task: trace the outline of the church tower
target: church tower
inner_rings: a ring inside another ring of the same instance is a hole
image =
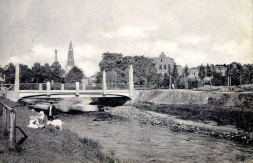
[[[67,74],[74,66],[74,56],[73,52],[72,41],[71,41],[69,46],[68,59],[67,64],[65,68],[65,73]]]

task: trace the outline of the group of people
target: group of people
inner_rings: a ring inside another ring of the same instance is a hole
[[[53,102],[50,102],[50,105],[47,110],[43,112],[44,111],[40,111],[40,113],[39,113],[35,116],[30,116],[30,121],[28,127],[33,128],[40,128],[44,127],[44,120],[45,116],[47,117],[48,121],[48,123],[46,124],[50,124],[54,121],[54,117],[56,113],[56,108],[53,104]]]

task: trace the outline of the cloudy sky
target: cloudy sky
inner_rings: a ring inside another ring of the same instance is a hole
[[[103,52],[121,53],[125,56],[143,55],[147,57],[158,57],[162,51],[168,56],[174,58],[177,64],[191,67],[209,63],[218,64],[229,63],[236,61],[243,64],[248,63],[253,63],[252,44],[252,0],[74,0],[21,0],[0,0],[0,66],[3,67],[11,62],[25,64],[31,66],[36,62],[53,64],[54,60],[54,51],[58,49],[58,60],[63,68],[67,63],[67,59],[69,44],[72,39],[76,65],[83,69],[87,76],[92,75],[99,70],[98,66]]]

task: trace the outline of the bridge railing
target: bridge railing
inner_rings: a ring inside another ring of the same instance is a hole
[[[28,137],[24,132],[19,126],[16,126],[16,114],[13,108],[12,108],[0,101],[0,102],[2,109],[2,120],[3,118],[2,127],[2,133],[3,137],[7,137],[9,134],[9,148],[13,150],[14,149],[16,149],[16,147],[22,144],[27,138]],[[16,128],[20,130],[20,132],[25,136],[21,139],[20,139],[18,143],[16,143]],[[9,133],[8,131],[9,129]]]
[[[19,88],[21,90],[38,90],[43,89],[41,90],[46,90],[46,83],[20,83]]]
[[[130,89],[128,87],[128,83],[107,83],[107,89],[110,90],[123,90]]]
[[[13,90],[14,88],[14,84],[1,84],[0,86],[0,90],[3,91]]]

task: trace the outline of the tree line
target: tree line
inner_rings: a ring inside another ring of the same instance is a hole
[[[253,84],[253,64],[246,64],[242,65],[236,62],[226,65],[216,65],[210,64],[197,66],[198,70],[197,78],[189,78],[190,70],[187,65],[184,68],[183,72],[180,76],[176,65],[170,66],[164,75],[158,74],[155,65],[154,60],[143,56],[124,56],[118,53],[111,53],[107,52],[102,54],[102,59],[99,64],[100,71],[96,75],[96,81],[97,87],[102,88],[102,71],[106,70],[106,78],[108,85],[112,88],[125,88],[128,86],[129,74],[129,65],[133,65],[134,77],[134,84],[136,88],[169,88],[190,89],[200,87],[206,84],[216,86],[227,86],[249,84]],[[42,65],[36,61],[31,68],[23,64],[19,64],[20,68],[20,83],[43,83],[47,82],[62,83],[67,83],[82,82],[82,79],[85,78],[84,72],[79,68],[75,66],[66,75],[59,62],[54,62],[51,66],[47,63]],[[15,80],[15,64],[10,63],[4,67],[0,67],[0,77],[5,76],[5,84],[13,84]],[[219,67],[227,68],[224,75]]]
[[[51,66],[47,63],[43,64],[42,66],[39,62],[35,62],[31,68],[30,69],[27,65],[21,64],[19,64],[20,70],[20,76],[19,74],[20,79],[20,83],[43,83],[47,82],[62,83],[68,83],[81,82],[82,80],[85,76],[82,70],[79,68],[75,66],[65,75],[65,73],[64,69],[62,69],[60,64],[58,63],[60,62],[54,62]],[[15,80],[15,65],[12,63],[10,63],[4,67],[0,67],[0,77],[5,77],[5,83],[8,84],[13,84]]]
[[[122,85],[126,86],[128,82],[128,68],[131,63],[133,65],[134,75],[134,84],[136,88],[143,86],[147,88],[175,88],[186,89],[190,89],[200,87],[206,84],[217,86],[229,86],[234,85],[253,84],[253,64],[248,64],[242,65],[236,62],[226,65],[217,65],[209,64],[205,65],[201,64],[198,68],[198,73],[196,78],[187,79],[190,74],[190,70],[187,65],[184,67],[183,74],[179,75],[179,73],[176,65],[173,65],[171,70],[169,66],[168,72],[163,75],[157,73],[153,59],[148,58],[143,56],[125,56],[125,57],[121,54],[115,53],[111,53],[107,52],[102,54],[102,59],[99,64],[100,70],[96,76],[96,83],[101,85],[102,81],[102,71],[105,70],[107,83],[111,84],[112,87],[121,87]],[[219,67],[226,68],[225,76]]]
[[[205,84],[204,79],[207,77],[211,78],[211,80],[209,82],[210,85],[219,86],[236,86],[246,84],[253,84],[253,64],[245,64],[243,65],[237,62],[233,62],[230,64],[226,65],[219,65],[207,64],[206,66],[202,65],[199,66],[199,71],[198,76],[200,80],[199,86],[203,86]],[[221,66],[226,68],[225,73],[225,75],[222,74],[221,70],[219,70],[219,67]]]

